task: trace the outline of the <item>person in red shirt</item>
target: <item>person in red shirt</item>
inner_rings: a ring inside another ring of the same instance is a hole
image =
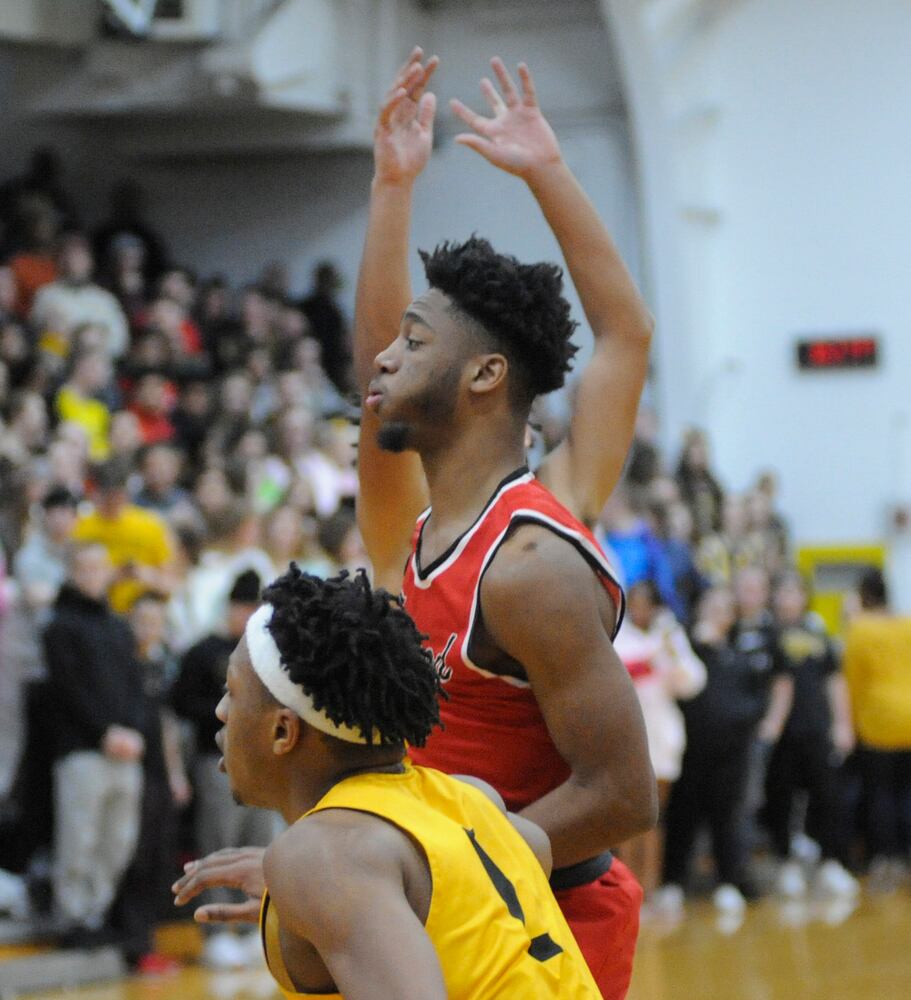
[[[553,842],[557,896],[605,997],[622,998],[629,984],[642,890],[607,849],[654,825],[656,797],[642,719],[631,683],[610,642],[624,612],[622,592],[584,521],[594,517],[618,477],[631,438],[647,362],[652,320],[596,212],[564,162],[555,136],[540,111],[529,71],[520,65],[521,91],[498,59],[492,62],[500,87],[481,81],[493,117],[483,118],[456,101],[452,109],[470,128],[456,140],[527,183],[559,243],[598,344],[591,371],[580,387],[570,440],[550,455],[535,478],[525,467],[525,425],[533,398],[561,386],[575,348],[568,341],[574,329],[556,265],[524,265],[476,238],[423,254],[430,290],[413,300],[408,277],[408,234],[413,183],[430,156],[435,101],[425,87],[436,64],[415,51],[390,92],[377,124],[370,217],[358,288],[355,333],[356,368],[366,403],[361,425],[359,519],[378,585],[402,591],[406,608],[429,641],[449,699],[440,706],[445,725],[414,758],[426,765],[474,774],[496,786],[510,806],[544,827]]]
[[[146,372],[136,380],[129,409],[138,417],[143,444],[149,445],[172,441],[176,433],[170,415],[176,402],[176,389],[163,374],[155,372]]]

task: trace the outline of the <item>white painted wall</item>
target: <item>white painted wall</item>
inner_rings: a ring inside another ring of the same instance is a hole
[[[720,225],[718,255],[721,260],[716,358],[729,354],[741,360],[740,370],[721,377],[708,409],[720,465],[736,486],[746,481],[758,463],[780,468],[785,503],[801,539],[816,541],[874,539],[884,535],[884,507],[901,493],[911,497],[911,469],[899,429],[911,416],[911,334],[908,305],[908,237],[911,227],[908,169],[911,158],[911,62],[911,6],[891,0],[851,2],[752,0],[719,24],[715,45],[722,112],[718,128]],[[793,340],[798,333],[873,329],[881,334],[884,358],[878,372],[798,374],[793,363]]]
[[[763,466],[779,469],[785,508],[800,542],[887,541],[886,506],[911,495],[911,334],[907,301],[911,200],[906,189],[911,146],[910,5],[895,0],[737,0],[689,5],[705,17],[703,23],[678,24],[676,36],[661,35],[642,0],[604,0],[622,34],[625,76],[635,117],[637,155],[643,158],[644,198],[674,205],[666,242],[650,240],[648,281],[657,285],[654,298],[673,302],[680,315],[659,314],[659,324],[673,325],[678,342],[659,333],[657,365],[661,399],[670,399],[667,439],[675,441],[688,421],[710,429],[718,467],[731,488],[743,489]],[[879,371],[799,374],[794,363],[794,342],[799,334],[871,331],[881,335],[883,359]],[[911,608],[911,541],[893,540],[893,579]],[[668,273],[684,285],[668,292]],[[635,78],[645,64],[649,79]]]

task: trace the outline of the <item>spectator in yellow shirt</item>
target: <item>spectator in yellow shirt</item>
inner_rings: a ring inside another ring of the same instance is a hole
[[[109,434],[111,415],[109,408],[98,396],[111,380],[112,368],[107,355],[102,349],[90,349],[79,353],[73,358],[70,377],[57,393],[54,406],[60,422],[71,421],[77,423],[85,430],[89,444],[89,454],[93,461],[103,461],[109,456]]]
[[[892,888],[902,880],[911,840],[911,617],[894,615],[889,611],[887,588],[881,571],[871,568],[861,578],[859,590],[862,613],[851,623],[846,638],[844,669],[859,743],[858,756],[861,764],[867,808],[866,820],[868,845],[871,856],[871,881],[881,888]]]
[[[109,594],[110,606],[118,613],[126,613],[141,593],[151,590],[167,594],[173,587],[173,551],[168,526],[159,516],[128,502],[127,485],[128,468],[115,459],[99,468],[95,478],[98,493],[94,511],[79,518],[74,531],[75,541],[99,543],[104,546],[117,573]]]

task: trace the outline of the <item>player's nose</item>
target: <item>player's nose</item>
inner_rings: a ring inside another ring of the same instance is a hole
[[[383,374],[391,374],[398,370],[399,364],[397,352],[395,350],[395,342],[377,355],[374,361],[374,366],[378,373]]]

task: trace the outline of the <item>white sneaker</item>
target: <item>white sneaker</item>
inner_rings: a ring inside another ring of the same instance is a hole
[[[248,964],[249,950],[244,941],[232,933],[224,931],[211,935],[205,942],[202,958],[204,964],[212,970],[223,971],[245,968]]]
[[[831,859],[823,862],[816,875],[815,884],[820,891],[830,896],[854,897],[860,893],[860,884],[838,861]]]
[[[649,907],[655,915],[665,919],[681,918],[684,913],[684,893],[681,886],[669,883],[660,887],[653,892],[649,900]]]
[[[786,861],[779,870],[776,881],[776,887],[779,894],[789,899],[798,899],[806,895],[807,885],[803,870],[799,862],[795,861]]]
[[[720,913],[728,915],[741,915],[746,911],[747,905],[746,900],[736,886],[727,883],[719,886],[713,894],[713,904]]]

